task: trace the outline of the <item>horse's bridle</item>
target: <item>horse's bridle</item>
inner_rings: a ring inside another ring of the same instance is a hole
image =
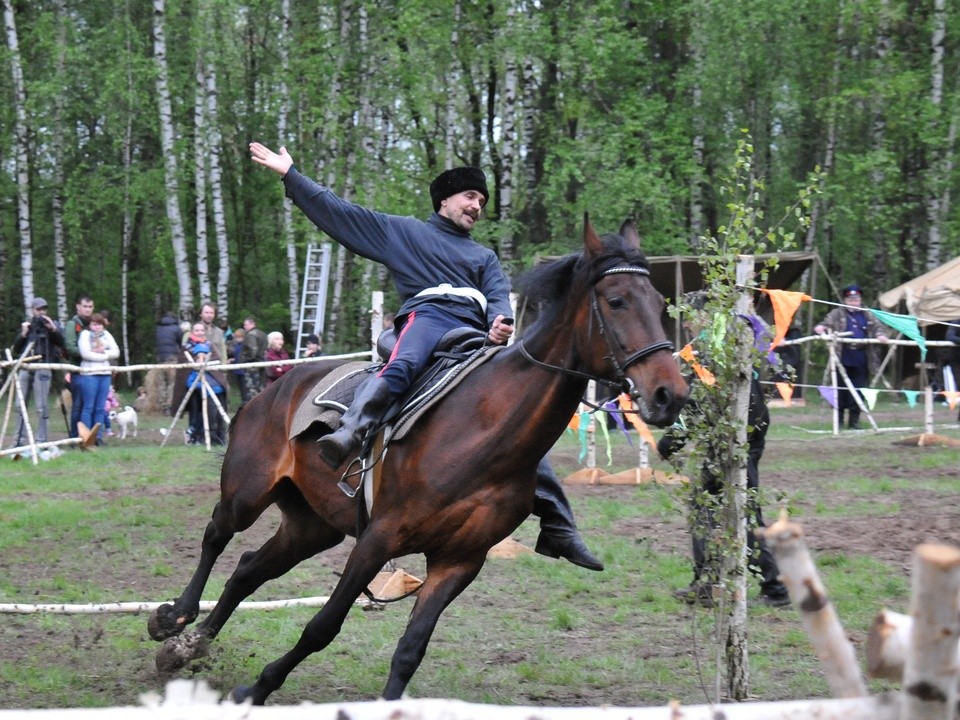
[[[599,306],[595,282],[592,288],[591,310],[598,322],[600,334],[605,338],[609,352],[606,358],[610,360],[616,372],[617,380],[613,381],[576,370],[543,362],[530,355],[522,341],[518,342],[520,352],[532,363],[550,370],[612,386],[629,387],[629,381],[625,373],[630,366],[661,350],[674,351],[674,344],[668,340],[653,343],[629,355],[622,360],[618,359],[618,354],[623,354],[624,348],[609,330]],[[636,274],[649,277],[649,269],[635,266],[617,266],[601,272],[598,279],[616,274]],[[614,346],[615,339],[619,347]]]

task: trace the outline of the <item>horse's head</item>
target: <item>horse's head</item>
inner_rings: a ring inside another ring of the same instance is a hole
[[[580,337],[579,356],[588,372],[621,384],[636,402],[644,422],[663,427],[675,421],[689,394],[689,388],[672,356],[673,346],[666,336],[661,320],[664,309],[664,298],[654,287],[649,276],[649,266],[641,250],[639,233],[631,221],[624,222],[617,234],[598,236],[585,215],[583,260],[585,264],[584,279],[590,286],[588,303],[584,303],[580,315],[586,315],[586,331]]]
[[[632,222],[628,221],[621,226],[619,234],[598,235],[585,217],[584,251],[530,271],[520,280],[523,291],[542,311],[537,323],[522,340],[528,358],[540,365],[580,379],[591,377],[628,392],[635,401],[645,422],[661,427],[674,423],[689,394],[689,387],[680,373],[661,321],[665,301],[650,282],[648,264],[640,248],[640,237]]]

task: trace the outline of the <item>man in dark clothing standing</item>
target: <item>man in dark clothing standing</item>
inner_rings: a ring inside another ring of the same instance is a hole
[[[268,345],[267,335],[258,328],[256,318],[249,316],[243,322],[244,336],[239,358],[240,363],[263,362]],[[247,368],[244,375],[241,396],[241,408],[258,393],[263,390],[264,385],[263,374],[263,368]]]
[[[338,430],[318,440],[322,460],[337,469],[357,448],[396,398],[409,388],[425,366],[442,335],[458,327],[472,327],[485,333],[492,344],[505,344],[513,333],[509,283],[494,252],[476,242],[469,235],[489,197],[485,174],[477,167],[457,167],[441,173],[429,186],[434,212],[426,221],[376,212],[345,201],[295,169],[292,158],[282,146],[279,154],[256,142],[250,145],[252,160],[280,174],[287,195],[315,225],[353,253],[383,264],[389,270],[402,304],[394,323],[399,335],[394,351],[382,370],[362,383]],[[536,550],[551,557],[564,557],[574,563],[597,571],[603,567],[582,542],[559,484],[545,460],[540,463],[534,512],[541,516],[541,534]]]
[[[858,339],[874,338],[886,342],[887,338],[882,329],[883,325],[868,310],[862,309],[862,291],[858,285],[853,284],[842,289],[843,305],[835,308],[814,328],[815,334],[822,335],[829,331],[833,333],[846,333],[850,337]],[[840,362],[855,388],[867,387],[869,383],[870,371],[877,363],[876,346],[859,344],[843,343],[840,353]],[[838,392],[836,411],[839,417],[839,427],[843,426],[844,411],[848,410],[848,429],[858,429],[861,410],[860,405],[847,388],[844,382]]]
[[[76,313],[68,322],[64,331],[67,359],[71,364],[80,365],[82,360],[78,345],[78,339],[81,332],[87,328],[94,309],[94,300],[85,294],[79,294],[75,305]],[[79,421],[82,409],[82,386],[84,378],[79,372],[71,372],[69,381],[71,396],[70,438],[78,437],[77,425]]]
[[[180,325],[173,312],[167,311],[157,325],[155,333],[157,362],[163,364],[173,364],[186,361],[182,351],[181,339],[182,333]],[[176,374],[174,370],[160,369],[159,400],[162,410],[165,415],[171,414],[171,402]]]
[[[748,569],[760,579],[760,603],[780,608],[790,604],[787,588],[779,578],[779,568],[764,540],[755,534],[755,529],[765,527],[757,494],[759,486],[759,463],[765,447],[765,438],[770,422],[769,413],[759,381],[755,376],[751,381],[747,421],[748,429],[747,441],[748,451],[746,467],[747,493],[747,527]],[[694,565],[694,579],[690,586],[673,592],[675,596],[691,604],[695,602],[707,607],[714,606],[713,587],[717,582],[717,559],[710,556],[708,536],[717,525],[715,499],[722,496],[722,480],[711,470],[710,451],[708,447],[706,460],[701,468],[700,485],[694,488],[691,511],[693,515],[692,545]],[[720,409],[689,402],[684,410],[679,423],[668,429],[657,444],[658,453],[665,460],[681,449],[689,439],[683,416],[707,413],[707,420]],[[694,310],[702,310],[706,303],[706,294],[699,292],[690,294],[688,301]],[[700,329],[688,321],[683,324],[689,335],[695,335]]]
[[[31,304],[31,319],[21,324],[21,331],[13,344],[12,353],[19,357],[32,342],[31,355],[40,355],[40,363],[56,363],[61,361],[61,353],[65,345],[64,336],[57,322],[47,315],[48,305],[44,298],[36,297]],[[34,395],[38,416],[38,424],[35,439],[39,444],[48,441],[49,398],[52,375],[51,370],[34,370],[20,369],[18,376],[18,380],[24,400],[25,407],[29,407],[30,397]],[[27,442],[26,421],[21,412],[14,447],[19,447]]]

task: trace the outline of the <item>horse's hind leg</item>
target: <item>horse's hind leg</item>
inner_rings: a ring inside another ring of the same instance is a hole
[[[382,696],[387,700],[399,699],[421,662],[440,616],[445,609],[476,577],[483,565],[485,558],[485,553],[478,558],[467,560],[459,557],[455,563],[434,564],[428,562],[426,579],[418,594],[418,598],[412,611],[405,631],[393,655],[389,677]]]
[[[359,595],[372,581],[385,562],[392,557],[381,543],[373,537],[370,527],[355,547],[345,566],[343,574],[326,604],[308,623],[295,646],[279,659],[269,664],[263,669],[254,685],[238,687],[231,692],[231,697],[236,703],[250,699],[255,705],[262,705],[270,694],[281,686],[291,671],[310,654],[323,650],[337,636],[350,609]]]
[[[206,653],[206,643],[216,636],[241,602],[268,581],[283,575],[302,561],[342,542],[344,535],[333,528],[313,512],[300,495],[278,502],[282,513],[280,528],[259,550],[244,553],[226,584],[215,607],[193,632],[181,637],[170,637],[156,655],[157,667],[169,671],[177,669],[189,661]]]

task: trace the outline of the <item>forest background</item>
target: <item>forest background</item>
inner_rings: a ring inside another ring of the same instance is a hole
[[[492,195],[476,239],[494,248],[512,275],[542,255],[570,252],[578,246],[584,210],[603,233],[634,216],[649,255],[696,254],[702,234],[714,231],[727,213],[717,192],[744,129],[753,137],[755,170],[765,181],[764,209],[774,222],[817,166],[825,172],[801,249],[818,250],[830,277],[863,285],[869,305],[880,292],[960,254],[959,219],[950,197],[958,184],[956,136],[960,109],[960,6],[941,0],[449,0],[151,0],[3,0],[6,35],[0,87],[0,342],[8,344],[34,295],[45,297],[63,321],[73,314],[76,293],[86,292],[111,313],[127,362],[153,360],[155,322],[168,309],[187,319],[209,298],[234,328],[251,312],[266,330],[296,328],[306,246],[325,239],[285,200],[278,178],[248,160],[249,141],[288,146],[299,168],[353,201],[390,213],[425,217],[430,211],[428,181],[446,167],[470,163],[486,170]],[[327,353],[367,347],[369,291],[383,288],[388,310],[397,300],[381,268],[336,247],[325,331]],[[821,287],[805,289],[823,300],[836,297],[821,272]]]

